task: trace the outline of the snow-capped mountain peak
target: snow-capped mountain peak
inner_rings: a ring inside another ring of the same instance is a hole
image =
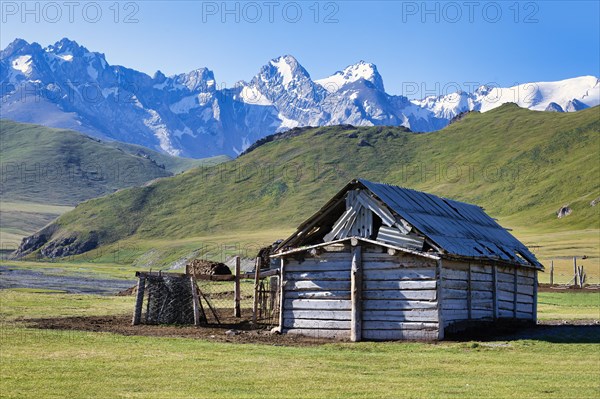
[[[326,89],[330,93],[336,92],[348,84],[356,82],[362,79],[372,83],[378,91],[384,92],[383,80],[375,65],[361,60],[357,63],[349,66],[343,70],[323,79],[316,80],[317,83]]]
[[[171,154],[195,157],[203,157],[223,154],[237,156],[253,142],[270,134],[298,126],[318,126],[338,124],[367,125],[403,125],[418,133],[441,129],[456,115],[469,110],[486,111],[507,102],[514,102],[523,107],[539,111],[572,112],[600,104],[600,83],[597,77],[585,76],[554,82],[529,83],[506,88],[483,86],[471,93],[463,91],[413,100],[385,93],[382,78],[374,64],[361,61],[333,74],[327,78],[314,81],[306,69],[291,54],[269,60],[249,82],[240,81],[232,88],[218,88],[213,71],[206,68],[199,68],[186,73],[167,76],[158,71],[152,76],[121,66],[108,64],[103,54],[89,51],[75,41],[64,39],[47,47],[17,39],[0,52],[0,85],[1,117],[20,121],[76,130],[88,134],[156,148]]]

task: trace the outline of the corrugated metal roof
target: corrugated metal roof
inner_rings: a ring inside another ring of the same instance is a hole
[[[518,240],[489,216],[478,206],[448,199],[410,189],[358,179],[358,182],[370,191],[382,201],[391,209],[449,254],[454,255],[478,258],[499,259],[510,262],[541,267],[535,256]]]

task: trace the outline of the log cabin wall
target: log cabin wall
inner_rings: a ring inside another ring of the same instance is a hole
[[[536,320],[536,310],[535,306],[536,298],[537,270],[522,267],[502,266],[483,263],[455,261],[444,259],[442,263],[441,277],[442,297],[441,305],[443,324],[444,328],[457,323],[468,321],[505,319]]]
[[[312,255],[308,252],[303,252],[295,256],[286,257],[282,259],[283,278],[283,288],[280,326],[282,326],[282,332],[316,337],[339,338],[349,338],[350,333],[351,311],[350,273],[351,263],[351,254],[349,246],[331,246],[323,249],[321,253]]]
[[[398,252],[390,254],[382,247],[374,245],[363,245],[360,252],[360,291],[352,293],[351,281],[352,259],[354,249],[349,246],[327,247],[317,254],[302,253],[304,256],[286,257],[283,261],[283,301],[281,326],[283,332],[319,337],[365,340],[400,340],[405,339],[434,340],[439,338],[436,261],[418,256]],[[359,299],[355,301],[358,312],[353,312],[353,296],[359,295]]]

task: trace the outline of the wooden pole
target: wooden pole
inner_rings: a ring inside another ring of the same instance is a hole
[[[537,309],[538,289],[538,272],[536,269],[534,272],[534,277],[533,298],[533,312],[532,319],[533,323],[537,323]]]
[[[256,257],[255,268],[254,288],[253,311],[252,319],[253,323],[257,323],[258,304],[259,294],[260,269],[260,257]]]
[[[467,281],[468,284],[467,289],[467,302],[468,320],[472,320],[472,291],[471,270],[471,265],[469,262],[468,266]]]
[[[492,267],[493,293],[492,291],[493,297],[493,319],[496,320],[498,319],[498,291],[497,270],[497,265],[493,264]]]
[[[285,261],[283,256],[280,261],[280,269],[278,286],[279,290],[279,332],[283,334],[284,302],[284,287],[285,283],[284,278],[284,269]]]
[[[351,321],[351,341],[356,342],[361,341],[362,337],[362,273],[362,253],[361,246],[357,245],[352,248],[351,284],[351,302],[352,306]]]
[[[443,281],[442,272],[442,260],[440,259],[436,261],[436,305],[438,321],[438,340],[444,340],[444,328],[443,307],[442,309],[443,301],[443,296],[442,279]]]
[[[240,262],[240,257],[236,255],[235,262],[235,270],[234,293],[234,317],[241,317],[241,311],[240,304],[241,300],[240,283],[240,273],[241,269]]]
[[[551,260],[550,271],[550,285],[552,286],[554,283],[554,264],[553,260]]]
[[[134,313],[132,321],[132,325],[136,325],[140,324],[143,304],[143,300],[145,288],[145,277],[140,276],[138,279],[137,289],[136,302]]]
[[[576,257],[573,257],[574,276],[574,285],[577,286],[578,284],[578,275],[577,264]]]
[[[517,311],[518,303],[517,305],[518,293],[518,271],[517,267],[514,267],[514,283],[513,288],[514,292],[513,309],[513,316],[516,320],[517,316]]]
[[[200,325],[200,308],[199,299],[197,291],[196,283],[194,278],[193,275],[190,275],[189,278],[192,293],[193,303],[194,323],[195,327]]]

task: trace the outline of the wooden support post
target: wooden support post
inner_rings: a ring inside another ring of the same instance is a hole
[[[513,288],[514,292],[513,307],[513,316],[516,320],[517,316],[517,309],[518,303],[517,305],[518,287],[518,271],[517,267],[512,268],[514,269],[513,276],[514,274],[513,282],[514,280]]]
[[[471,265],[469,262],[468,267],[467,284],[468,282],[467,289],[467,299],[468,319],[471,320],[472,318],[472,291],[471,270]]]
[[[538,272],[536,269],[534,272],[534,277],[533,298],[533,302],[532,319],[534,323],[537,323],[537,308],[538,288]]]
[[[260,262],[261,258],[257,256],[255,264],[254,292],[252,321],[255,323],[257,322],[258,306],[259,292],[260,270]]]
[[[574,276],[574,285],[577,286],[578,286],[578,275],[577,264],[576,257],[573,257]]]
[[[436,261],[436,305],[438,321],[438,340],[444,340],[444,330],[443,307],[443,300],[442,293],[443,295],[442,282],[442,260],[440,259]]]
[[[235,269],[234,292],[234,317],[241,318],[241,309],[240,305],[241,303],[240,280],[241,269],[240,258],[239,256],[235,256]]]
[[[136,302],[132,321],[132,325],[136,325],[140,324],[141,320],[144,293],[145,289],[145,277],[140,276],[138,279],[137,289]]]
[[[554,264],[553,260],[551,260],[550,271],[550,285],[552,286],[554,283]]]
[[[361,246],[357,245],[352,247],[351,283],[351,338],[350,336],[352,342],[356,342],[361,341],[362,337],[362,273],[363,275],[362,266],[362,253]]]
[[[493,290],[492,294],[493,298],[492,297],[493,303],[493,319],[496,320],[498,319],[498,291],[497,270],[497,265],[493,264],[495,265],[492,265],[492,272]]]
[[[280,258],[280,264],[279,283],[278,281],[279,287],[279,332],[283,334],[283,327],[284,319],[283,321],[284,309],[284,290],[285,282],[284,278],[285,274],[284,265],[285,267],[285,262],[284,258]]]
[[[190,275],[189,278],[192,293],[193,303],[194,323],[195,327],[200,325],[200,306],[196,283],[195,279],[193,275]]]

